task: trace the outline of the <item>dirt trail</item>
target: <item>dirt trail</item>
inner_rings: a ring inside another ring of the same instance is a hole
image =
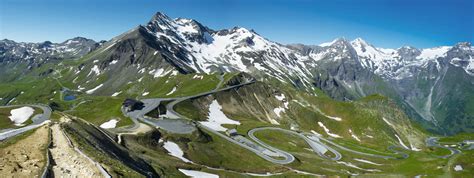
[[[31,135],[7,147],[0,150],[0,175],[4,176],[13,177],[40,177],[43,171],[43,168],[46,162],[46,157],[45,153],[48,142],[48,134],[49,134],[47,125],[39,128]]]
[[[69,143],[66,137],[60,128],[58,124],[54,124],[51,128],[52,132],[52,137],[53,145],[50,149],[51,155],[55,163],[52,168],[54,177],[103,177],[95,165],[85,157],[79,154]]]

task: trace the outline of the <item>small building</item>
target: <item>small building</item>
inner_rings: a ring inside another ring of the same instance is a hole
[[[126,99],[123,103],[123,108],[128,112],[130,112],[136,110],[142,110],[140,109],[144,108],[144,104],[143,102],[132,99]]]
[[[226,134],[231,137],[239,135],[238,134],[236,129],[230,129],[226,131]]]

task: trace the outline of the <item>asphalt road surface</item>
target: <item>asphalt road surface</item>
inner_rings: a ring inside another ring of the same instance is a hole
[[[256,142],[267,147],[272,149],[276,149],[258,139],[254,134],[255,132],[265,130],[276,130],[295,135],[301,138],[306,141],[313,151],[322,157],[333,160],[339,160],[343,157],[342,156],[339,152],[326,145],[322,143],[318,140],[311,139],[304,135],[300,133],[293,131],[275,127],[263,127],[259,128],[256,128],[252,129],[248,132],[248,136]],[[324,152],[326,152],[321,149],[321,146],[333,153],[335,155],[334,157],[330,157],[324,154]]]

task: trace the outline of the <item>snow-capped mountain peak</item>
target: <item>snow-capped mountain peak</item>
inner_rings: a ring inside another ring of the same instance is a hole
[[[332,41],[315,46],[301,45],[282,45],[266,39],[254,31],[241,27],[235,27],[230,29],[214,30],[204,26],[195,20],[183,18],[172,19],[161,13],[157,13],[145,27],[149,33],[157,37],[159,44],[166,43],[174,43],[167,47],[170,55],[182,60],[184,64],[198,72],[211,73],[217,71],[237,71],[250,72],[255,69],[269,74],[283,80],[290,78],[295,75],[299,76],[300,80],[310,84],[313,76],[309,71],[318,65],[328,62],[329,63],[345,61],[352,61],[351,64],[356,64],[385,78],[398,79],[412,76],[412,66],[422,67],[433,61],[439,68],[440,64],[436,61],[437,57],[445,56],[450,47],[443,47],[419,50],[413,47],[404,47],[397,49],[390,49],[378,48],[361,38],[349,41],[344,38],[337,38]]]
[[[362,39],[360,38],[358,38],[352,41],[351,42],[352,47],[354,48],[359,56],[367,57],[368,58],[381,58],[385,57],[385,56],[384,52],[381,51],[376,48]]]
[[[151,22],[168,22],[173,20],[165,14],[160,12],[156,12],[154,16],[153,15],[150,21]]]
[[[361,37],[357,38],[352,41],[351,40],[351,44],[359,46],[367,47],[365,46],[371,46],[371,45],[361,38],[359,38]]]
[[[345,38],[343,37],[339,37],[341,38],[337,38],[330,42],[326,42],[324,43],[318,45],[322,47],[327,47],[340,45],[347,42]]]

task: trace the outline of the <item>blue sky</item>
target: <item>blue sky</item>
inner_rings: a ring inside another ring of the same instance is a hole
[[[423,48],[444,45],[452,45],[457,42],[464,41],[474,42],[474,0],[296,0],[0,0],[0,39],[7,38],[17,41],[36,42],[48,40],[55,42],[60,42],[76,36],[81,36],[98,40],[107,40],[128,30],[140,24],[145,24],[155,12],[160,11],[173,18],[179,17],[192,18],[213,29],[229,28],[239,26],[251,29],[271,40],[285,44],[290,43],[318,44],[332,40],[338,37],[349,39],[360,37],[377,46],[395,48],[405,45],[410,45]]]

